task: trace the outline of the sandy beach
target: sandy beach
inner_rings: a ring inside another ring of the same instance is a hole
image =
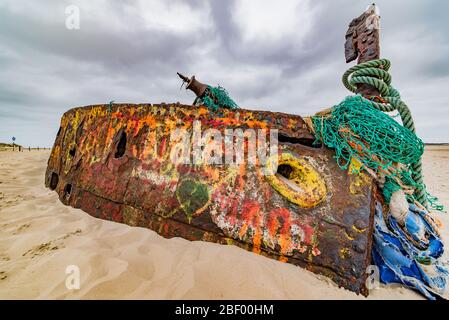
[[[166,239],[149,230],[97,219],[80,210],[65,206],[59,202],[57,194],[44,187],[44,174],[50,151],[27,151],[20,152],[0,151],[0,299],[366,299],[339,287],[329,280],[292,265],[269,259],[235,247],[202,242],[191,242],[180,238]],[[449,207],[449,146],[427,146],[424,158],[424,168],[425,180],[430,192],[439,197],[444,206]],[[370,292],[369,299],[422,299],[422,296],[404,287],[396,285],[382,286]],[[80,290],[68,290],[65,284],[67,276],[66,269],[68,265],[77,265],[80,271]],[[446,242],[449,231],[448,214],[434,213],[443,224],[441,231]]]

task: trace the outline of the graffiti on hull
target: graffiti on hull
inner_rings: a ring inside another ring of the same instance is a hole
[[[147,105],[114,104],[74,108],[63,115],[47,168],[46,185],[58,193],[62,202],[81,209],[96,217],[149,228],[166,237],[180,236],[190,240],[201,240],[234,245],[329,276],[340,285],[356,292],[368,294],[364,284],[366,267],[370,264],[372,221],[376,191],[372,181],[362,173],[354,174],[340,170],[336,164],[331,150],[313,143],[315,139],[300,116],[260,111],[219,109],[212,111],[204,107],[194,107],[177,104]]]

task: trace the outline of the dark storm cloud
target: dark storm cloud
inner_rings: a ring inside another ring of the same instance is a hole
[[[44,52],[50,55],[56,55],[77,61],[95,63],[112,72],[123,72],[123,69],[133,71],[134,66],[139,68],[143,65],[161,68],[174,63],[186,63],[189,57],[189,49],[196,44],[194,39],[163,30],[152,33],[142,29],[133,30],[122,33],[117,33],[105,27],[101,28],[96,27],[93,21],[85,21],[80,31],[73,31],[54,24],[45,24],[35,18],[24,15],[13,15],[5,11],[1,11],[0,18],[2,28],[0,38],[19,50],[23,53],[29,53],[29,59],[33,58],[33,52]],[[180,54],[179,49],[183,49],[183,54]]]
[[[180,84],[175,71],[194,74],[205,83],[224,85],[241,106],[308,115],[336,103],[348,94],[340,83],[340,77],[347,67],[343,54],[344,34],[351,19],[359,15],[370,2],[350,0],[326,1],[284,1],[276,7],[272,2],[257,1],[254,6],[248,6],[248,1],[141,1],[137,0],[117,1],[47,1],[35,2],[0,0],[0,141],[8,141],[13,134],[25,145],[51,145],[62,113],[71,107],[111,101],[128,102],[193,101],[192,94],[178,89]],[[448,141],[449,135],[448,87],[449,81],[449,42],[447,14],[449,7],[448,1],[394,1],[380,0],[382,55],[392,60],[393,84],[400,89],[403,97],[410,106],[416,119],[419,134],[427,141]],[[81,12],[81,30],[69,30],[64,27],[65,7],[72,4],[79,5]],[[286,13],[285,22],[278,13]]]

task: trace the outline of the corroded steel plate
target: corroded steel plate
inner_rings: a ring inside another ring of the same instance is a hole
[[[116,104],[112,106],[100,105],[72,109],[64,113],[48,164],[46,175],[46,186],[56,191],[64,204],[79,208],[96,217],[136,226],[147,227],[166,237],[178,236],[191,240],[199,240],[235,245],[269,257],[301,266],[313,272],[328,276],[338,284],[350,290],[367,295],[365,285],[366,269],[370,262],[373,214],[377,191],[372,180],[362,173],[349,173],[338,168],[330,148],[312,146],[314,140],[301,117],[287,114],[245,110],[222,110],[212,111],[206,108],[181,105]],[[253,145],[245,140],[245,162],[238,164],[173,163],[172,157],[176,141],[170,138],[176,129],[183,129],[189,134],[187,144],[193,151],[195,124],[200,124],[202,130],[215,129],[222,133],[227,129],[259,130],[267,134],[277,129],[279,133],[278,166],[276,175],[264,175],[266,167],[246,161],[250,149]]]

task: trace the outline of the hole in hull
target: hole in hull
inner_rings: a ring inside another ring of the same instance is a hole
[[[66,184],[64,188],[64,196],[67,200],[70,197],[72,189],[72,185],[70,184]]]
[[[50,180],[50,184],[49,186],[51,190],[55,190],[58,184],[59,180],[58,174],[57,174],[53,172],[52,172]]]
[[[286,164],[281,164],[278,166],[277,173],[286,178],[289,179],[292,172],[293,172],[293,168],[290,165]]]
[[[126,150],[127,137],[125,132],[122,132],[120,136],[119,142],[118,142],[115,154],[114,153],[114,158],[119,158],[123,156]]]
[[[70,156],[73,157],[74,157],[76,152],[76,148],[72,148],[69,152]]]
[[[287,143],[304,145],[305,146],[315,148],[321,148],[322,145],[319,141],[315,143],[315,140],[313,139],[300,138],[292,137],[282,133],[278,133],[278,141],[281,143]]]
[[[301,178],[301,171],[296,169],[289,164],[280,164],[277,170],[277,174],[278,174],[280,179],[285,182],[288,187],[295,191],[300,191],[300,184],[298,180]]]

